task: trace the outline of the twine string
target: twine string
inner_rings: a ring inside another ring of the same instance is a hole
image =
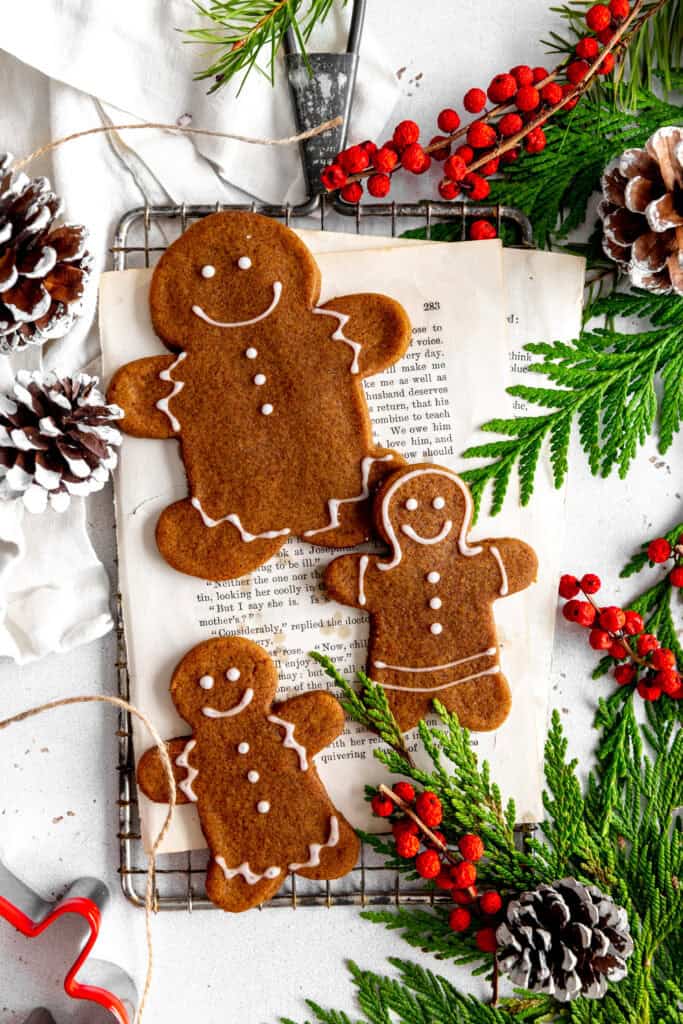
[[[56,149],[66,143],[95,134],[107,134],[127,130],[152,129],[168,131],[181,134],[196,135],[232,140],[252,145],[275,146],[291,145],[314,137],[339,126],[343,123],[343,117],[338,116],[301,133],[277,139],[253,137],[232,133],[200,128],[153,122],[148,122],[114,125],[103,125],[79,131],[48,142],[13,164],[13,171],[21,170],[36,159]]]
[[[158,850],[170,827],[176,804],[176,785],[171,762],[166,745],[153,724],[145,713],[123,699],[101,695],[81,695],[52,701],[27,710],[4,720],[0,721],[0,731],[48,711],[75,704],[102,703],[111,705],[127,712],[137,718],[148,730],[159,752],[169,791],[168,809],[162,826],[152,846],[148,859],[147,877],[145,896],[145,914],[147,957],[147,967],[144,988],[135,1019],[136,1024],[140,1024],[152,982],[153,970],[153,955],[152,922],[155,866]]]

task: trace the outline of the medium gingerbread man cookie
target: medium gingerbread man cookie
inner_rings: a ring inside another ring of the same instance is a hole
[[[193,735],[169,741],[168,747],[178,787],[177,803],[196,803],[203,831],[212,855],[207,872],[207,894],[214,903],[226,911],[239,912],[258,905],[272,897],[282,885],[289,871],[310,879],[332,879],[347,874],[356,863],[360,845],[354,830],[332,803],[318,775],[312,757],[343,732],[344,714],[339,704],[329,692],[310,692],[274,705],[278,677],[273,662],[263,648],[244,638],[211,639],[191,649],[175,669],[169,690],[178,712],[191,726]],[[138,764],[138,783],[143,793],[156,802],[168,801],[168,784],[157,748],[147,751]]]
[[[496,729],[508,715],[511,701],[510,689],[500,667],[493,601],[528,587],[536,579],[537,559],[533,550],[520,540],[505,538],[469,543],[468,537],[473,505],[468,488],[454,472],[437,465],[426,464],[403,468],[384,480],[374,499],[374,514],[377,531],[392,549],[387,559],[368,554],[340,556],[329,565],[324,578],[329,597],[370,613],[370,634],[367,674],[385,688],[391,709],[403,731],[411,729],[431,711],[434,697],[456,714],[463,725],[477,731]]]
[[[321,272],[305,244],[283,224],[253,213],[216,213],[194,224],[165,253],[154,271],[150,295],[152,323],[157,334],[174,355],[141,359],[120,368],[111,382],[108,399],[124,409],[121,429],[140,438],[178,438],[188,479],[189,497],[163,510],[155,535],[161,554],[176,570],[217,581],[243,576],[267,561],[291,535],[316,544],[345,548],[368,538],[370,527],[369,491],[382,477],[404,462],[396,453],[374,446],[362,380],[389,367],[408,349],[411,328],[402,306],[381,294],[348,294],[318,307]]]

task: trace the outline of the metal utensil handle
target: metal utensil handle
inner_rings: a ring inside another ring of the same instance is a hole
[[[321,172],[345,145],[359,59],[359,49],[366,8],[366,0],[353,0],[353,4],[346,49],[345,53],[311,53],[306,56],[299,51],[296,36],[291,26],[284,36],[285,66],[292,100],[297,131],[306,131],[325,121],[342,115],[343,121],[340,127],[302,142],[300,146],[307,196],[314,197],[324,191],[320,179]]]

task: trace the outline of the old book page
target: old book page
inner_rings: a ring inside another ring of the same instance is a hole
[[[559,561],[565,529],[564,492],[555,491],[547,460],[540,462],[533,501],[525,510],[515,505],[516,480],[511,481],[511,493],[501,514],[488,522],[491,534],[520,536],[533,544],[539,557],[538,585],[522,600],[532,629],[533,645],[528,663],[516,665],[524,709],[529,711],[537,732],[537,758],[524,757],[507,790],[505,778],[497,776],[507,794],[516,797],[519,822],[541,819],[540,780],[534,797],[531,788],[540,777],[549,705],[548,677],[551,663],[557,604],[556,585],[563,568]],[[532,356],[523,349],[527,343],[546,340],[573,340],[580,332],[583,303],[585,261],[575,256],[542,251],[507,248],[502,251],[506,300],[506,387],[522,383]],[[297,232],[314,252],[347,251],[387,246],[385,238],[303,230]],[[504,729],[491,734],[471,737],[480,755],[497,765],[496,749],[505,739]],[[522,399],[503,394],[494,416],[512,416],[526,413],[528,406]],[[509,602],[501,602],[495,610],[503,647]],[[415,239],[393,238],[390,243],[398,248],[436,244]],[[512,633],[506,666],[508,672],[518,646]],[[478,522],[479,537],[489,533],[485,515]],[[469,442],[492,440],[490,435],[481,433]],[[530,796],[520,804],[520,794],[526,790]],[[455,462],[456,470],[473,463]],[[524,782],[518,778],[520,770],[526,772]],[[482,415],[478,424],[488,418]]]
[[[176,715],[167,692],[172,667],[189,647],[207,637],[238,632],[264,645],[279,664],[282,695],[327,685],[318,668],[306,655],[312,647],[327,652],[347,674],[364,664],[367,624],[364,614],[327,602],[319,586],[319,573],[333,553],[291,540],[277,558],[247,579],[223,584],[204,582],[175,573],[159,556],[154,541],[154,525],[163,506],[186,494],[186,481],[175,443],[126,438],[116,482],[121,588],[123,595],[133,699],[150,713],[166,737],[185,734],[187,727]],[[400,449],[408,459],[431,458],[457,468],[456,453],[470,442],[477,424],[500,411],[509,354],[516,341],[505,334],[506,303],[499,243],[426,244],[417,261],[407,245],[384,245],[379,265],[377,250],[320,256],[324,300],[336,293],[363,291],[368,281],[405,304],[414,326],[413,343],[405,358],[389,372],[366,382],[378,442]],[[543,578],[530,592],[499,602],[503,666],[514,690],[512,717],[496,734],[473,738],[517,802],[520,819],[531,820],[540,813],[539,740],[545,724],[556,576],[553,566],[552,590]],[[164,351],[151,329],[147,307],[149,270],[104,275],[101,296],[102,343],[107,377],[125,361]],[[368,825],[362,786],[378,777],[379,767],[371,755],[375,740],[351,723],[345,735],[318,757],[320,770],[334,800],[356,825]],[[170,851],[204,847],[194,807],[180,807],[165,848]],[[515,279],[517,328],[533,314],[525,291],[530,275],[536,281],[543,268],[529,265],[526,253]],[[530,526],[512,515],[512,523],[496,520],[490,532],[523,535],[545,556]],[[159,826],[164,810],[142,799],[143,831],[147,845]],[[573,272],[571,298],[580,310],[580,274]],[[533,630],[537,657],[529,665],[529,638]],[[148,745],[147,737],[136,734],[137,754]],[[487,524],[480,524],[474,536],[489,535]],[[538,607],[527,604],[533,592]]]

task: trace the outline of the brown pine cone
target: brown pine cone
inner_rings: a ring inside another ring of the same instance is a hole
[[[602,181],[603,201],[598,209],[603,222],[603,250],[626,271],[633,285],[661,294],[673,292],[683,296],[683,128],[671,126],[660,129],[651,136],[644,149],[631,149],[624,152],[615,167],[605,173]]]
[[[0,353],[6,354],[64,336],[81,312],[81,302],[93,260],[86,250],[87,230],[82,225],[59,224],[63,203],[54,193],[47,178],[31,179],[21,172],[11,171],[11,154],[0,154]]]

